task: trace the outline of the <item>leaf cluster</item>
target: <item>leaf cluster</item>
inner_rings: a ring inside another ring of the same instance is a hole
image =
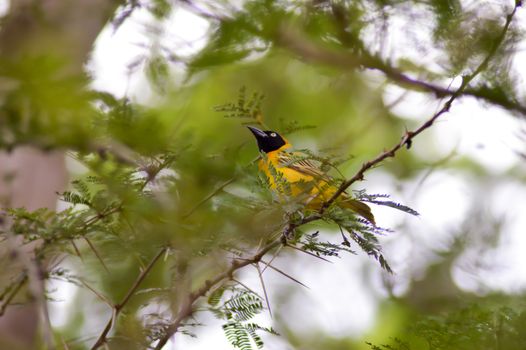
[[[277,334],[271,327],[264,327],[250,321],[263,310],[263,300],[253,292],[246,289],[242,289],[238,287],[228,288],[223,287],[216,290],[209,295],[208,302],[210,311],[218,318],[226,321],[222,327],[226,337],[235,349],[246,350],[259,349],[263,348],[263,341],[258,333],[262,331],[273,334]]]

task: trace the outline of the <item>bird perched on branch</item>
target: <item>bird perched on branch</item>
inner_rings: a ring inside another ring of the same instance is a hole
[[[319,209],[337,192],[338,188],[335,184],[334,180],[312,161],[299,152],[291,152],[287,150],[293,146],[289,142],[275,131],[265,131],[249,126],[250,130],[255,137],[262,157],[258,164],[260,170],[267,176],[271,189],[282,195],[287,195],[298,199],[310,209]],[[342,193],[335,201],[336,205],[353,211],[375,225],[375,220],[370,208],[367,204],[352,198],[346,193]]]

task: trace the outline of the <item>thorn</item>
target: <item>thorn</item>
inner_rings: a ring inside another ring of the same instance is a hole
[[[274,254],[271,259],[268,263],[269,264],[271,264],[275,259],[278,255],[282,248],[287,245],[286,243],[284,244],[279,246],[275,253]],[[267,265],[261,272],[261,273],[265,272],[266,268],[269,266]],[[259,264],[258,266],[258,271],[259,269]],[[258,249],[259,251],[259,248]]]
[[[86,241],[90,248],[94,253],[101,264],[104,268],[107,273],[111,273],[110,272],[99,253],[91,241],[85,236],[83,236],[83,239]]]
[[[414,132],[410,131],[406,131],[404,138],[404,144],[405,144],[407,149],[410,149],[412,145],[412,137],[414,136]]]
[[[327,259],[312,253],[308,251],[288,244],[286,246],[304,253],[319,259],[324,261],[327,262],[332,263],[331,261]]]
[[[76,254],[80,259],[84,264],[84,260],[80,252],[80,251],[75,243],[73,239],[70,240],[70,241],[74,249]]]
[[[260,260],[261,262],[269,267],[275,271],[279,273],[297,283],[308,289],[310,289],[308,286],[291,276],[279,269],[262,260]]]
[[[265,284],[263,278],[263,272],[260,267],[259,264],[260,263],[257,263],[255,264],[258,271],[259,278],[261,283],[266,302],[270,317],[273,318],[272,311],[269,300]],[[270,264],[266,265],[269,266],[270,266]]]

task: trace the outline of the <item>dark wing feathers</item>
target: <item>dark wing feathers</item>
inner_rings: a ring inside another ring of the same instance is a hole
[[[295,153],[283,152],[278,153],[278,162],[280,166],[284,166],[297,171],[303,174],[311,176],[315,178],[324,180],[330,183],[331,179],[330,177],[322,171],[316,161],[309,159],[304,158],[301,154]]]
[[[297,171],[303,174],[311,176],[317,179],[320,179],[328,183],[332,180],[330,176],[324,173],[320,168],[317,161],[306,159],[299,153],[280,152],[278,155],[278,162],[280,166],[286,167]],[[343,200],[340,202],[342,206],[350,209],[367,220],[373,225],[376,226],[374,216],[371,211],[370,207],[366,204],[357,200],[349,198],[345,192],[340,196]]]

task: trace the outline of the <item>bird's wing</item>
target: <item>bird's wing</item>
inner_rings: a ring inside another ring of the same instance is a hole
[[[307,159],[302,153],[296,152],[292,153],[288,152],[280,152],[278,155],[278,164],[283,167],[288,167],[286,168],[292,169],[302,174],[314,177],[314,178],[323,180],[327,182],[331,182],[331,177],[321,170],[320,166],[317,161],[311,159]]]

